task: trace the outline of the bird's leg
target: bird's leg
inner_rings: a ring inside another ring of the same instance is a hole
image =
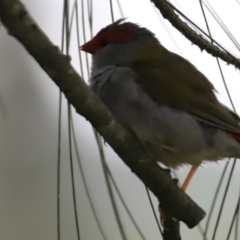
[[[193,177],[199,166],[200,165],[193,165],[190,170],[181,187],[181,188],[184,192],[187,188],[190,182]]]

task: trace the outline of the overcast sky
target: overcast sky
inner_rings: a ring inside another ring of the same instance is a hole
[[[1,25],[0,30],[0,65],[1,81],[0,92],[2,112],[0,119],[0,229],[0,239],[9,240],[56,239],[56,188],[58,100],[59,96],[58,88],[54,84],[23,48],[20,44],[8,35],[5,29]],[[149,0],[121,0],[124,15],[128,20],[139,24],[153,31],[164,46],[188,59],[211,80],[218,92],[218,98],[227,106],[231,107],[226,91],[217,66],[216,59],[201,51],[175,29],[155,11]],[[77,115],[73,110],[76,133],[83,166],[87,181],[94,204],[108,239],[121,240],[113,213],[106,187],[97,148],[91,126],[85,119]],[[136,220],[147,239],[161,239],[147,197],[144,186],[129,170],[107,145],[106,154],[108,163],[123,195]],[[63,105],[62,147],[61,206],[61,227],[62,239],[77,239],[73,211],[68,150],[67,112],[65,99]],[[56,0],[23,0],[24,4],[43,30],[56,45],[61,46],[62,1]],[[208,213],[219,178],[224,166],[225,162],[206,164],[198,171],[187,192]],[[74,160],[77,192],[78,211],[80,222],[80,228],[82,239],[102,239],[92,214],[76,161]],[[240,39],[239,25],[240,19],[240,5],[235,0],[225,1],[216,1],[209,1],[236,39]],[[218,232],[217,239],[225,239],[228,230],[239,192],[239,164],[236,165],[229,193]],[[239,71],[232,67],[220,61],[236,110],[240,112],[240,90]],[[93,0],[93,30],[94,34],[111,22],[110,8],[108,0],[97,1]],[[171,1],[185,14],[206,31],[204,21],[198,1],[188,0],[184,1]],[[239,52],[211,16],[207,14],[213,37],[226,48],[239,57]],[[116,197],[128,239],[141,239],[134,228],[122,206]],[[70,52],[73,66],[80,72],[78,57],[78,49],[74,23]],[[182,239],[202,239],[197,229],[189,230],[182,223]],[[121,18],[116,1],[114,1],[114,19]],[[181,182],[189,168],[186,167],[178,171]],[[217,210],[211,225],[210,236],[216,220]],[[222,194],[226,184],[226,179],[221,190]],[[158,203],[153,196],[155,209]],[[87,80],[86,68],[83,77]],[[215,208],[219,209],[220,198]],[[88,29],[87,40],[91,39]],[[84,41],[81,28],[81,42]],[[86,28],[89,29],[86,17]],[[229,175],[230,168],[226,171]]]

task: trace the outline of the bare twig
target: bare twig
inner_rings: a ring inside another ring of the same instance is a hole
[[[175,12],[173,8],[170,3],[169,3],[165,0],[151,0],[159,10],[164,18],[168,19],[171,24],[177,29],[187,38],[194,44],[198,46],[201,50],[205,50],[210,54],[215,57],[219,57],[220,58],[227,63],[230,64],[234,65],[236,68],[240,69],[240,60],[235,57],[229,53],[226,52],[222,50],[218,47],[206,39],[200,34],[196,33],[186,22],[183,22]]]
[[[173,219],[172,218],[167,216],[164,223],[164,227],[163,236],[164,240],[181,240],[180,231],[180,225],[179,221],[177,221]]]
[[[48,38],[42,31],[23,6],[18,0],[0,0],[0,18],[3,24],[8,30],[9,34],[13,36],[20,42],[39,64],[65,95],[67,99],[73,106],[77,112],[85,117],[105,139],[128,166],[144,183],[155,195],[161,203],[162,208],[173,217],[186,223],[191,228],[197,225],[205,215],[202,209],[200,208],[178,187],[167,173],[157,165],[136,139],[127,131],[121,125],[116,122],[112,115],[97,97],[89,88],[70,64],[69,59],[61,53],[58,47],[54,46]]]
[[[181,240],[180,231],[180,222],[175,219],[174,219],[163,210],[160,203],[159,206],[160,220],[163,226],[163,239],[166,240]]]

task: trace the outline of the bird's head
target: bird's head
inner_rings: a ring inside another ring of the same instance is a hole
[[[80,47],[80,50],[84,51],[93,55],[93,65],[97,65],[97,67],[103,67],[107,65],[122,64],[124,65],[127,59],[131,58],[131,57],[142,49],[148,46],[149,44],[159,42],[154,36],[154,34],[145,28],[141,27],[136,24],[129,22],[123,22],[124,18],[117,21],[100,30],[92,39]]]

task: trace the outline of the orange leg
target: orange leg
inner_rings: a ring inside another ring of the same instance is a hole
[[[190,170],[181,187],[181,188],[184,192],[187,188],[190,182],[193,177],[199,166],[200,165],[193,165]]]

